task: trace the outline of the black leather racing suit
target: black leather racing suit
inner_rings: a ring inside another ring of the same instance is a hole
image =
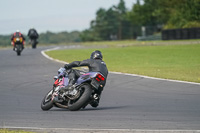
[[[107,79],[108,71],[107,67],[104,61],[103,61],[99,59],[86,59],[88,60],[79,61],[75,61],[69,64],[67,64],[66,63],[65,68],[69,69],[73,67],[87,66],[88,67],[90,72],[100,72],[105,78],[106,79]],[[71,85],[75,83],[77,79],[77,78],[81,75],[76,72],[78,71],[74,72],[76,71],[72,71],[71,73],[70,71],[69,77],[70,81],[69,85]],[[103,85],[104,87],[106,83],[106,80],[104,80]],[[103,91],[103,88],[102,89]]]
[[[30,29],[27,35],[30,39],[37,39],[39,36],[36,30],[34,29]]]

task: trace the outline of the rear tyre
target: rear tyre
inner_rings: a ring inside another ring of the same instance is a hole
[[[86,85],[81,86],[80,91],[81,89],[81,94],[79,98],[75,100],[69,100],[68,105],[68,109],[72,111],[76,111],[81,109],[83,107],[87,106],[88,103],[90,99],[90,97],[92,93],[92,89],[90,85],[88,84]]]
[[[43,99],[41,105],[41,109],[45,111],[46,111],[52,108],[53,107],[52,94],[53,90],[50,90]]]
[[[36,49],[36,43],[37,45],[36,40],[32,40],[31,44],[32,42],[32,49]]]
[[[32,47],[32,49],[36,49],[36,45],[33,44]]]

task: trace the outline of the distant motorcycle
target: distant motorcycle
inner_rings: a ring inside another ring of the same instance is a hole
[[[23,49],[23,38],[21,37],[16,37],[15,39],[14,37],[15,48],[14,49],[16,52],[18,56],[20,56]]]
[[[37,43],[37,39],[31,39],[30,42],[32,46],[33,49],[35,49],[37,45],[38,41]]]
[[[46,111],[47,110],[51,109],[53,107],[63,108],[68,109],[72,111],[76,111],[86,107],[87,105],[92,103],[99,98],[100,98],[97,93],[99,87],[102,87],[102,81],[106,80],[102,74],[97,72],[85,72],[78,70],[72,69],[81,73],[81,75],[77,80],[72,89],[65,91],[64,92],[62,88],[67,86],[69,81],[69,79],[68,75],[70,70],[65,70],[65,68],[60,68],[58,71],[58,76],[54,76],[55,83],[54,81],[53,87],[46,95],[42,101],[41,105],[41,109]]]

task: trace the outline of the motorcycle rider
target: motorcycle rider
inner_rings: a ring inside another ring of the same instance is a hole
[[[70,71],[69,74],[69,85],[64,89],[67,90],[72,89],[73,87],[73,85],[80,76],[80,71],[73,69],[73,70],[70,68],[76,67],[87,66],[89,68],[89,72],[100,72],[105,78],[106,79],[108,74],[108,70],[105,62],[102,60],[103,58],[101,51],[97,50],[93,52],[92,53],[90,59],[88,59],[81,61],[75,61],[71,63],[63,65],[65,69]],[[102,87],[99,87],[98,92],[98,98],[95,102],[91,103],[91,106],[96,107],[98,106],[100,98],[101,93],[103,90],[104,85],[105,87],[106,81],[105,79]]]
[[[38,43],[37,38],[38,40],[39,36],[36,30],[37,29],[32,28],[30,29],[29,30],[27,36],[28,36],[30,40],[34,40],[35,38],[36,41],[36,45]],[[30,44],[30,41],[29,42]]]
[[[18,38],[22,38],[22,41],[21,39],[23,46],[22,44],[22,49],[24,49],[25,42],[25,38],[22,33],[18,30],[16,30],[16,32],[12,35],[11,39],[11,43],[13,46],[13,50],[15,50],[15,38],[20,37]]]

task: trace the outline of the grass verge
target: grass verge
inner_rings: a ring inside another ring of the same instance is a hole
[[[0,129],[0,133],[35,133],[33,132],[20,130],[14,130],[4,129]]]
[[[180,80],[185,81],[196,82],[200,83],[200,44],[185,44],[183,45],[180,44],[176,45],[158,45],[154,46],[150,45],[138,45],[134,46],[118,47],[100,48],[104,56],[104,60],[106,63],[109,71],[114,71],[128,73],[143,75],[154,77],[169,79]],[[86,59],[90,57],[90,53],[96,49],[93,48],[91,49],[70,49],[50,51],[46,52],[49,56],[63,61],[70,62],[77,60],[81,60]]]

